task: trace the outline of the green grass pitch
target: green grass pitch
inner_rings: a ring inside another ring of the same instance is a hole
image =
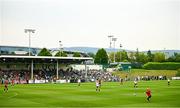
[[[80,87],[76,83],[62,84],[26,84],[16,85],[12,88],[9,84],[9,91],[6,93],[3,92],[3,87],[1,84],[0,91],[0,107],[56,107],[180,107],[180,81],[172,81],[170,86],[167,85],[167,81],[141,81],[138,83],[138,87],[135,91],[132,81],[127,81],[122,85],[118,82],[103,82],[100,93],[95,91],[95,83],[82,83]],[[151,102],[147,102],[146,99],[145,91],[147,87],[151,87],[152,95]],[[136,91],[136,97],[134,94]]]

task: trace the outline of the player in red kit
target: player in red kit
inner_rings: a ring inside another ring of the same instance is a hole
[[[5,84],[4,88],[5,86],[4,91],[4,92],[8,92],[8,82],[9,84],[8,79],[7,81],[6,79],[4,84]]]
[[[11,86],[14,86],[15,82],[14,84],[15,81],[12,77],[11,82]]]
[[[147,99],[149,101],[150,101],[151,95],[151,91],[148,87],[146,91]]]

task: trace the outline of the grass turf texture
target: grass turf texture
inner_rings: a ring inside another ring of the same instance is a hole
[[[13,87],[9,86],[9,92],[5,93],[4,94],[3,89],[5,87],[0,86],[0,107],[180,107],[180,81],[171,81],[171,85],[167,87],[167,81],[142,81],[138,83],[138,87],[136,90],[136,97],[134,94],[135,90],[133,86],[133,82],[131,80],[130,82],[126,82],[125,81],[123,85],[119,85],[121,84],[117,82],[104,82],[102,83],[101,92],[96,92],[95,89],[95,83],[82,83],[80,87],[79,85],[78,87],[76,83],[64,84],[26,84],[16,85]],[[145,91],[147,87],[150,87],[152,91],[152,95],[151,102],[147,102],[146,99]]]
[[[131,69],[131,72],[123,71],[114,72],[114,74],[120,76],[121,78],[125,78],[125,76],[127,76],[133,80],[135,78],[133,77],[142,76],[161,76],[162,75],[168,77],[166,78],[170,78],[176,76],[177,70],[152,70],[138,69]]]

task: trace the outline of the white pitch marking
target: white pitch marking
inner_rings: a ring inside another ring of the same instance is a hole
[[[16,94],[13,96],[8,97],[8,98],[12,98],[18,95],[18,93],[14,93]]]

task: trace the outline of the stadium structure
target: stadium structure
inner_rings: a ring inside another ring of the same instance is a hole
[[[87,61],[90,61],[94,59],[88,56],[88,55],[84,53],[80,53],[81,57],[72,57],[73,52],[67,51],[63,51],[67,53],[67,57],[44,56],[37,56],[41,49],[42,48],[30,48],[30,52],[33,54],[30,56],[28,56],[28,52],[29,48],[28,47],[10,46],[0,46],[0,71],[1,77],[5,78],[7,77],[8,78],[13,77],[17,83],[31,83],[35,78],[36,77],[40,77],[36,79],[42,80],[41,79],[45,79],[45,83],[47,78],[52,80],[54,79],[58,80],[60,75],[59,71],[60,72],[64,70],[62,69],[66,69],[68,71],[72,68],[68,66],[70,65],[68,64],[74,64],[72,63],[81,64],[86,64]],[[55,51],[51,51],[52,54]],[[44,76],[43,78],[40,76]]]

